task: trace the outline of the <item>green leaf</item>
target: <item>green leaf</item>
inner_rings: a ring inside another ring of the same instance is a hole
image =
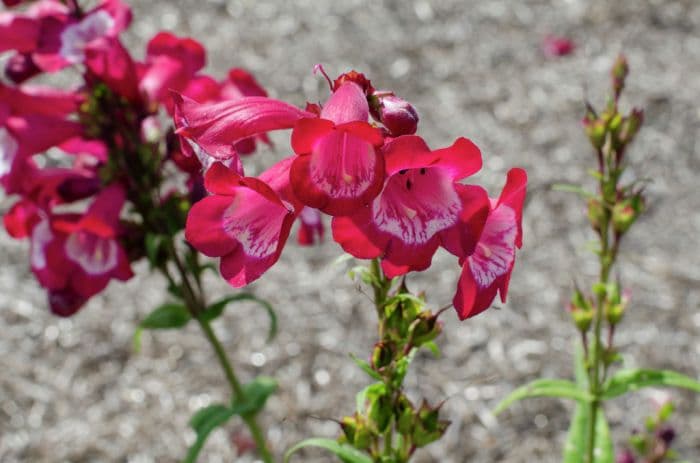
[[[700,382],[687,376],[673,371],[665,370],[639,369],[627,369],[619,371],[606,382],[602,396],[603,400],[614,398],[624,394],[628,392],[651,386],[668,386],[688,389],[700,393]]]
[[[440,350],[438,346],[435,342],[436,341],[430,341],[426,343],[425,343],[421,346],[427,349],[432,353],[435,358],[440,358],[441,354]]]
[[[179,328],[187,324],[191,317],[186,307],[181,304],[171,303],[167,303],[153,310],[139,325],[140,328],[145,329],[164,329]]]
[[[498,404],[493,413],[497,415],[503,411],[515,402],[526,398],[535,397],[546,397],[569,398],[585,402],[591,402],[593,399],[589,392],[578,388],[576,384],[568,380],[552,379],[539,379],[517,389],[510,394]]]
[[[371,365],[367,362],[359,358],[355,355],[351,353],[350,356],[355,363],[366,373],[372,378],[378,381],[382,381],[383,379],[379,373],[372,369]]]
[[[589,381],[588,376],[588,372],[586,366],[586,362],[584,350],[581,341],[576,341],[575,346],[574,365],[574,369],[575,381],[579,388],[583,390],[587,390]]]
[[[238,399],[232,403],[232,409],[234,413],[243,416],[249,416],[257,414],[264,406],[270,395],[276,391],[277,387],[277,382],[272,378],[264,376],[259,376],[249,383],[243,386],[245,401]]]
[[[578,401],[569,430],[564,450],[564,454],[563,463],[586,463],[586,452],[588,437],[588,424],[590,420],[590,404]],[[613,447],[608,424],[602,408],[599,408],[596,414],[596,434],[594,456],[594,463],[613,463]]]
[[[255,302],[266,310],[270,319],[270,327],[268,333],[268,342],[273,339],[277,332],[277,319],[275,311],[270,303],[249,293],[241,293],[225,297],[218,301],[211,304],[201,313],[200,317],[206,321],[210,321],[218,318],[229,303],[243,301],[248,301]]]
[[[284,458],[284,462],[287,463],[292,455],[292,454],[305,447],[317,447],[325,449],[333,453],[344,463],[372,463],[373,461],[369,456],[353,447],[346,444],[341,444],[332,439],[322,438],[309,438],[297,444],[287,451]]]
[[[143,330],[141,327],[137,327],[132,338],[132,347],[135,353],[140,353],[141,349],[141,341]]]
[[[234,410],[221,404],[215,404],[199,410],[190,420],[190,425],[195,431],[197,435],[195,442],[189,449],[186,457],[182,463],[195,463],[200,452],[204,444],[210,433],[227,422],[230,418],[236,414]]]

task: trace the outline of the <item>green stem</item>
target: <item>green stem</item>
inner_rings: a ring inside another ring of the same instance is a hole
[[[224,349],[221,343],[212,328],[209,322],[201,318],[196,318],[207,339],[214,349],[218,360],[223,370],[231,388],[234,399],[245,401],[245,393],[239,381]],[[267,446],[263,433],[256,420],[254,415],[244,415],[243,419],[248,427],[255,442],[259,454],[265,463],[270,463],[274,461],[271,453]]]
[[[589,407],[589,417],[587,433],[587,463],[594,463],[595,459],[596,429],[598,411],[601,405],[599,398],[601,391],[600,364],[602,355],[602,328],[604,317],[604,307],[606,296],[602,294],[597,297],[594,331],[594,342],[591,351],[591,368],[589,380],[589,391],[594,398]],[[600,258],[600,272],[599,283],[608,284],[610,269],[614,259],[609,247],[609,228],[611,216],[609,208],[605,207],[605,214],[600,227],[600,239],[601,243]]]
[[[215,352],[218,362],[223,370],[232,392],[233,401],[246,401],[246,395],[222,344],[216,335],[209,322],[200,316],[206,306],[203,295],[194,288],[200,288],[199,284],[194,287],[190,281],[189,274],[176,249],[172,237],[165,242],[170,255],[180,275],[181,284],[183,291],[183,298],[191,314],[197,321]],[[250,431],[256,445],[257,451],[265,463],[270,463],[274,461],[271,453],[267,446],[263,433],[256,420],[254,415],[242,415],[243,419]],[[166,268],[163,272],[167,278],[172,279]]]

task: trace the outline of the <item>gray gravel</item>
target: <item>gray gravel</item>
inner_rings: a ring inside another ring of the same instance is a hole
[[[675,369],[695,377],[700,376],[700,219],[697,181],[700,80],[700,3],[693,1],[458,1],[287,1],[243,0],[193,1],[140,0],[134,2],[135,22],[126,40],[139,57],[146,40],[162,27],[198,38],[210,50],[209,71],[222,76],[230,65],[251,69],[272,94],[298,104],[325,98],[325,82],[311,74],[312,65],[322,62],[332,75],[354,67],[370,76],[377,87],[390,88],[414,103],[421,115],[421,133],[433,147],[445,146],[461,135],[472,138],[484,152],[485,168],[476,178],[496,194],[510,165],[527,167],[531,179],[530,200],[525,213],[525,243],[517,263],[507,305],[460,324],[453,312],[445,315],[446,333],[439,341],[444,354],[438,361],[421,355],[407,381],[412,397],[449,398],[444,410],[453,423],[444,439],[418,453],[416,462],[557,462],[572,406],[556,400],[531,400],[517,405],[496,420],[488,411],[511,389],[539,376],[569,378],[573,334],[564,307],[574,277],[583,284],[596,274],[595,260],[584,244],[593,237],[584,225],[582,204],[575,196],[548,191],[552,181],[582,182],[592,159],[578,123],[584,96],[602,105],[609,67],[618,51],[625,50],[632,70],[627,98],[647,109],[647,123],[632,151],[635,174],[655,178],[648,190],[651,208],[623,246],[618,274],[633,293],[633,306],[618,337],[627,365]],[[27,268],[27,243],[14,241],[0,231],[0,462],[175,462],[194,438],[186,423],[197,408],[226,398],[227,389],[209,348],[194,325],[181,332],[145,333],[141,353],[132,352],[131,339],[136,322],[164,299],[164,284],[140,265],[132,282],[112,285],[73,319],[61,320],[47,314],[44,295]],[[330,241],[316,249],[287,248],[279,264],[250,288],[277,306],[281,331],[273,344],[265,345],[266,315],[254,306],[239,304],[215,324],[245,380],[261,373],[276,376],[281,386],[262,418],[277,454],[306,436],[336,436],[337,426],[330,420],[352,412],[354,394],[368,382],[346,355],[366,356],[374,339],[374,313],[367,300],[333,261],[340,249]],[[676,392],[679,451],[691,461],[700,461],[700,404],[692,395]],[[430,302],[440,307],[451,299],[459,271],[453,259],[441,253],[430,272],[412,278],[412,287],[427,290]],[[616,442],[621,442],[652,408],[647,394],[639,393],[609,403],[608,412]],[[254,461],[249,455],[237,457],[229,440],[243,427],[235,422],[209,439],[201,462]],[[538,47],[547,33],[568,34],[578,46],[573,56],[546,60]],[[284,136],[277,136],[279,150],[260,154],[258,164],[286,155]],[[226,284],[211,276],[211,297],[229,292]],[[331,461],[327,455],[310,451],[296,461]],[[4,198],[0,210],[11,204]]]

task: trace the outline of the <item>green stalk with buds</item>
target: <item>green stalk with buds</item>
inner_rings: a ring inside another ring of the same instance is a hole
[[[576,287],[569,305],[570,314],[581,339],[575,362],[576,380],[539,379],[514,391],[498,405],[495,413],[499,413],[516,401],[528,397],[546,396],[572,399],[577,403],[564,451],[563,463],[613,463],[615,457],[610,433],[604,411],[606,401],[645,387],[672,386],[700,392],[700,383],[692,378],[673,371],[644,369],[613,369],[623,362],[614,342],[616,330],[627,312],[629,301],[620,281],[612,281],[611,273],[617,261],[620,244],[645,209],[644,181],[638,178],[624,184],[622,178],[627,166],[627,150],[643,124],[643,111],[635,108],[625,115],[619,110],[619,102],[629,70],[625,57],[619,56],[612,68],[612,93],[604,109],[599,113],[588,103],[583,121],[584,129],[594,149],[598,168],[589,172],[597,184],[594,193],[574,185],[563,185],[560,189],[579,193],[587,202],[587,216],[598,242],[595,252],[599,262],[599,276],[587,292]]]

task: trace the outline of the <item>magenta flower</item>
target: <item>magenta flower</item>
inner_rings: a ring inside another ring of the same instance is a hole
[[[505,302],[511,273],[515,262],[515,250],[522,246],[522,228],[521,221],[523,205],[526,193],[527,175],[523,169],[515,168],[508,172],[506,183],[498,200],[492,200],[492,206],[475,247],[468,256],[458,254],[463,268],[453,303],[461,320],[480,314],[490,306],[497,293],[500,293],[501,301]],[[462,229],[465,235],[473,234],[475,228],[466,226]],[[455,246],[447,248],[455,253]]]
[[[264,97],[246,97],[236,100],[201,104],[180,94],[173,93],[175,104],[174,118],[177,129],[176,133],[190,141],[205,153],[219,160],[225,160],[238,156],[234,144],[246,138],[271,131],[292,128],[300,118],[314,116],[309,113],[284,102]]]
[[[300,225],[297,234],[297,242],[303,246],[308,246],[319,243],[323,240],[325,230],[321,214],[319,210],[304,206],[299,215],[299,219]]]
[[[345,251],[359,258],[372,258],[381,257],[384,270],[390,278],[413,270],[423,270],[430,266],[431,260],[441,241],[441,234],[458,224],[462,211],[473,206],[464,202],[461,187],[456,182],[478,171],[482,164],[480,150],[466,138],[461,138],[448,148],[431,151],[421,137],[410,135],[397,138],[385,145],[383,151],[386,163],[386,179],[383,190],[368,207],[361,208],[349,217],[335,217],[332,224],[333,236]]]
[[[34,223],[31,229],[30,239],[31,247],[30,258],[32,270],[41,284],[53,294],[74,295],[72,304],[60,304],[61,300],[50,300],[53,310],[55,301],[58,315],[67,316],[75,312],[83,302],[104,289],[112,278],[127,280],[133,276],[126,254],[117,240],[119,228],[119,214],[125,200],[123,190],[116,185],[104,190],[97,196],[84,215],[72,214],[62,214],[48,217],[43,211],[37,211],[36,216],[27,219]]]
[[[186,238],[197,250],[211,257],[221,257],[220,270],[223,277],[234,287],[242,287],[257,279],[278,260],[295,218],[302,208],[293,195],[289,183],[289,169],[293,158],[286,158],[262,174],[259,178],[243,177],[219,163],[214,164],[205,174],[205,186],[212,195],[204,198],[193,205],[188,215],[185,231]]]

